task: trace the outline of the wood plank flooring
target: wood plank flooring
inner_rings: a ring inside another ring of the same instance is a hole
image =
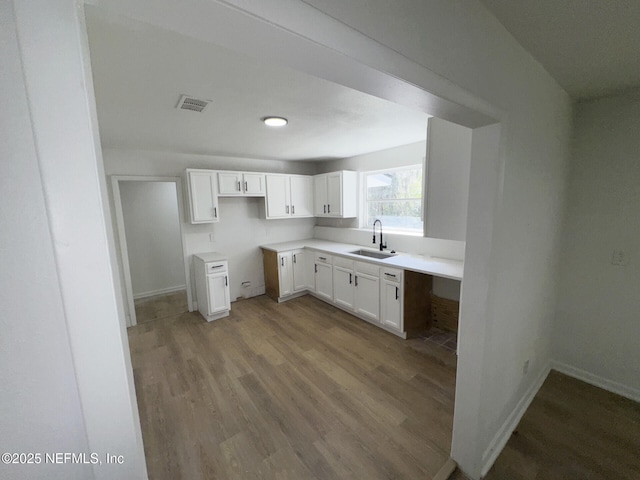
[[[142,298],[135,301],[136,320],[138,324],[155,320],[188,312],[188,306],[186,289],[176,292],[150,297]]]
[[[280,305],[263,296],[234,303],[231,316],[208,324],[196,313],[172,316],[128,329],[149,476],[151,480],[204,479],[431,479],[448,458],[451,440],[456,362],[442,361],[398,338],[308,295]]]
[[[485,480],[640,480],[640,404],[556,372],[552,371],[538,393]],[[465,476],[458,472],[452,476],[452,480],[464,480]]]

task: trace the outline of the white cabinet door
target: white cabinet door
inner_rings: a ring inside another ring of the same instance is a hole
[[[354,308],[354,274],[353,270],[338,266],[333,266],[333,273],[334,297],[334,302],[344,308],[351,310]]]
[[[243,176],[243,183],[242,187],[245,195],[254,196],[265,196],[265,175],[262,174],[246,173]]]
[[[342,176],[341,172],[335,172],[327,175],[327,214],[331,216],[342,216]]]
[[[286,175],[266,175],[266,215],[267,219],[278,218],[285,218],[290,217],[290,198],[289,177]]]
[[[279,283],[280,291],[280,297],[288,296],[293,293],[293,286],[292,257],[292,252],[284,252],[278,254]]]
[[[218,172],[219,194],[222,195],[230,195],[235,196],[243,194],[242,185],[242,174],[239,172]]]
[[[402,292],[401,284],[383,279],[381,286],[381,322],[382,324],[400,331],[402,327]]]
[[[323,217],[327,215],[327,175],[315,175],[314,178],[314,194],[315,198],[314,203],[314,210],[315,216]]]
[[[291,252],[292,276],[293,293],[298,292],[308,288],[309,279],[308,270],[308,254],[303,250],[296,250]]]
[[[332,265],[319,262],[315,262],[315,290],[318,295],[330,301],[333,301],[333,288]]]
[[[379,321],[379,299],[380,289],[379,285],[380,279],[376,276],[356,271],[355,278],[355,309],[357,313],[375,321]]]
[[[230,310],[230,297],[227,272],[222,272],[211,275],[207,275],[207,284],[209,315],[225,311]]]
[[[310,217],[314,216],[314,190],[313,177],[307,176],[298,176],[294,175],[290,177],[290,190],[291,194],[290,198],[291,206],[291,215],[294,217]]]
[[[211,223],[219,221],[218,212],[218,203],[215,172],[211,171],[187,171],[190,208],[191,224],[202,223]]]

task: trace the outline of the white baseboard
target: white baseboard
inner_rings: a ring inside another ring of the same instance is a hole
[[[153,291],[144,292],[133,295],[134,300],[165,294],[176,292],[182,290],[186,290],[186,285],[175,286],[166,288]]]
[[[640,390],[600,376],[562,362],[557,361],[553,361],[551,367],[554,370],[608,391],[640,403]]]
[[[546,379],[551,369],[551,365],[549,363],[541,372],[534,382],[529,387],[505,421],[492,440],[482,457],[482,464],[481,477],[485,476],[493,465],[497,458],[504,448],[515,429]]]

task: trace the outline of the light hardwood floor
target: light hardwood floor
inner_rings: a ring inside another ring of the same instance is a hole
[[[196,313],[168,317],[128,329],[147,462],[150,479],[347,479],[430,479],[445,462],[450,450],[456,365],[448,356],[441,360],[428,349],[419,352],[411,346],[425,346],[400,339],[307,295],[280,305],[264,296],[234,303],[231,316],[208,324]]]
[[[640,404],[556,372],[552,371],[525,414],[516,430],[485,479],[487,480],[640,480]],[[466,478],[458,472],[452,476],[451,480],[462,480]]]
[[[147,322],[183,313],[188,312],[188,306],[186,289],[176,292],[139,299],[135,301],[136,320],[138,324]]]

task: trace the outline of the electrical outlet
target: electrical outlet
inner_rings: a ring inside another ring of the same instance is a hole
[[[528,373],[529,369],[529,361],[528,359],[524,362],[523,367],[523,375],[526,375]]]
[[[628,261],[624,251],[620,250],[614,250],[612,254],[611,263],[612,265],[617,266],[623,266],[627,265]]]
[[[214,233],[210,233],[209,236],[209,241],[212,243],[216,242],[215,241],[215,237]]]
[[[242,287],[247,288],[251,287],[251,283],[250,281],[246,281],[241,283]]]

